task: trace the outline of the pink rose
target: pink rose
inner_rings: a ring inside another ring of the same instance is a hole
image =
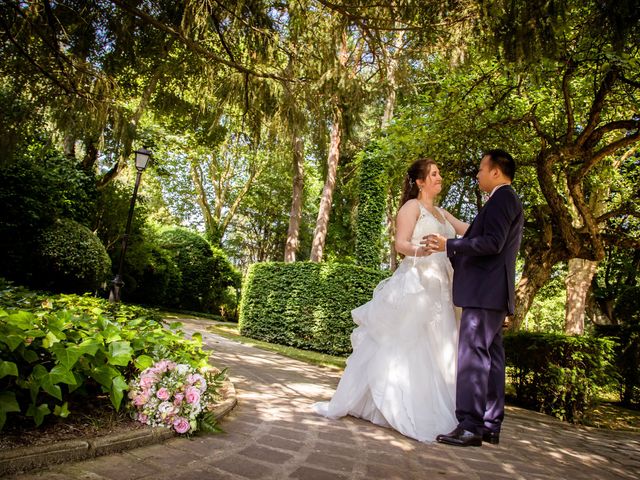
[[[157,378],[153,375],[149,375],[145,374],[140,377],[140,385],[143,389],[148,388],[155,384],[157,382]]]
[[[169,391],[169,390],[164,387],[162,387],[157,391],[156,396],[161,400],[165,401],[169,399],[171,395]]]
[[[178,406],[183,402],[184,398],[184,394],[180,393],[176,393],[174,397],[174,405]]]
[[[137,420],[141,423],[146,424],[148,424],[148,416],[145,414],[139,413],[137,416]]]
[[[133,400],[134,407],[135,406],[143,406],[148,401],[148,397],[147,396],[143,394],[138,394],[140,395],[135,396]]]
[[[180,434],[186,433],[190,428],[190,424],[189,423],[185,418],[181,417],[177,417],[173,422],[173,426],[176,432]]]
[[[192,404],[198,403],[200,400],[200,392],[197,388],[193,387],[188,387],[186,390],[185,394],[185,398],[187,402],[187,403]]]

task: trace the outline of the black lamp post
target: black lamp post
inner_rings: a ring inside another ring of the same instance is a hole
[[[152,155],[153,154],[145,147],[135,151],[135,164],[137,171],[136,181],[131,200],[124,236],[123,235],[118,271],[115,277],[112,281],[112,288],[109,297],[110,303],[115,303],[120,301],[120,291],[124,284],[122,277],[123,266],[132,219],[136,199],[142,173],[145,170]]]

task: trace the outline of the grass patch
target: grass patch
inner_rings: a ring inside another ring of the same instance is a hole
[[[344,369],[346,362],[346,358],[307,350],[298,349],[293,347],[274,344],[242,336],[238,332],[238,324],[230,322],[217,322],[207,327],[208,331],[226,338],[280,354],[284,356],[316,365],[324,366],[335,369]]]

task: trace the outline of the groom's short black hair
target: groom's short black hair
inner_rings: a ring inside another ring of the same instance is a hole
[[[492,150],[485,151],[483,157],[488,155],[491,161],[494,166],[499,168],[505,176],[507,176],[512,182],[515,176],[516,165],[514,160],[512,156],[504,150],[498,149],[492,149]]]

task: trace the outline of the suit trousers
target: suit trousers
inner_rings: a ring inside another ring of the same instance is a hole
[[[502,329],[507,311],[476,308],[463,308],[460,324],[458,355],[456,402],[456,416],[461,428],[479,434],[486,432],[499,432],[504,416],[505,364],[505,356],[502,338]]]

